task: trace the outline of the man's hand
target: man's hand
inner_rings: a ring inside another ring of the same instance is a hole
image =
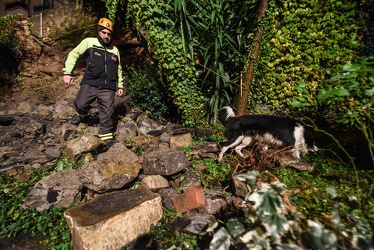
[[[73,81],[73,77],[70,75],[64,75],[63,79],[65,83],[69,86]]]
[[[122,89],[118,89],[118,91],[117,95],[119,96],[123,96],[124,92],[124,90]]]

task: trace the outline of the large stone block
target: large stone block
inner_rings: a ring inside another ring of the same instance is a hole
[[[65,212],[65,216],[72,235],[72,246],[74,250],[87,249],[95,250],[112,249],[120,249],[129,245],[141,236],[148,233],[152,224],[156,224],[162,217],[162,208],[161,197],[146,189],[134,189],[115,192],[99,196],[83,204],[70,209]]]

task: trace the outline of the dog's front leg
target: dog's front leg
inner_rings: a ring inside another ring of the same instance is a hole
[[[244,138],[244,136],[239,136],[235,141],[230,143],[230,142],[231,141],[227,142],[227,145],[223,147],[220,153],[218,158],[218,162],[221,162],[223,158],[224,153],[229,149],[234,147],[241,143],[242,143],[242,142]],[[239,150],[239,154],[236,150],[236,147],[235,150],[239,155],[241,155],[242,158],[243,156],[242,154]]]
[[[246,158],[249,156],[244,156],[242,152],[240,151],[244,148],[249,145],[252,141],[252,137],[247,136],[243,136],[241,142],[242,143],[235,148],[235,152],[241,157],[245,159]]]
[[[218,158],[218,162],[221,162],[223,158],[224,153],[231,147],[228,146],[224,146],[221,151]]]

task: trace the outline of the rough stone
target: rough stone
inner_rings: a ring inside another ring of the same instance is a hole
[[[283,166],[290,166],[301,171],[312,172],[314,168],[313,169],[313,165],[306,161],[302,159],[293,157],[284,157],[280,159],[280,164]]]
[[[204,235],[207,233],[206,229],[214,224],[216,221],[215,217],[213,215],[205,214],[186,214],[181,217],[178,217],[170,224],[173,229],[179,231],[192,234],[200,235]]]
[[[91,135],[86,134],[73,140],[68,143],[65,149],[64,154],[66,154],[69,158],[69,159],[73,161],[74,160],[80,155],[90,152],[96,152],[99,147],[104,145],[103,141],[98,138],[98,137]]]
[[[232,178],[230,185],[231,192],[235,195],[239,197],[244,198],[251,190],[250,186],[247,184],[239,180],[235,174]]]
[[[107,159],[103,159],[86,163],[79,171],[79,178],[83,185],[90,189],[100,193],[121,189],[126,185],[132,182],[138,175],[142,165],[136,162],[129,163],[117,162]]]
[[[170,136],[170,148],[176,149],[180,149],[182,147],[186,147],[190,145],[191,145],[192,141],[192,137],[190,133],[186,133],[188,134],[184,134],[178,135]]]
[[[153,175],[149,176],[146,176],[141,182],[142,187],[143,185],[148,188],[152,191],[154,192],[161,189],[168,188],[169,186],[168,180],[159,175]]]
[[[212,129],[206,128],[196,128],[195,131],[195,136],[198,138],[205,138],[210,137],[214,135],[214,131]]]
[[[159,143],[160,139],[157,137],[155,137],[147,135],[142,135],[132,138],[133,142],[134,140],[135,145],[148,149],[155,149],[159,147]]]
[[[182,151],[176,149],[172,149],[166,148],[168,149],[160,149],[148,152],[143,157],[143,168],[144,174],[151,175],[171,175],[183,170],[184,169],[191,165],[190,164],[185,155]]]
[[[143,113],[139,118],[137,121],[139,132],[144,135],[148,134],[151,131],[157,130],[161,130],[164,128],[155,121],[147,117],[146,113]]]
[[[178,192],[173,188],[168,188],[166,189],[162,189],[157,192],[161,197],[162,198],[162,202],[163,206],[169,210],[174,210],[173,200],[178,194]]]
[[[123,143],[126,141],[131,139],[137,136],[137,125],[135,122],[131,121],[129,121],[122,125],[118,126],[117,130],[117,134],[116,138],[118,142]]]
[[[31,113],[33,109],[31,105],[27,102],[24,102],[20,103],[17,107],[18,114],[19,113]]]
[[[181,187],[183,191],[184,192],[188,190],[193,187],[200,187],[202,186],[200,181],[199,180],[197,176],[192,175],[188,174],[190,175],[185,174],[185,176],[184,180],[180,183],[179,182],[179,187]]]
[[[83,186],[79,180],[77,175],[77,171],[73,169],[71,169],[61,172],[55,172],[50,175],[45,177],[37,183],[35,185],[33,189],[27,196],[23,204],[23,208],[34,208],[39,211],[44,211],[42,210],[48,209],[52,206],[62,207],[66,207],[73,203],[77,203],[81,201],[81,190]]]
[[[105,152],[98,155],[97,160],[101,161],[102,160],[110,160],[116,163],[131,163],[138,162],[138,156],[124,145],[125,144],[120,143],[116,143],[111,147],[110,147],[108,151]]]
[[[99,250],[106,249],[121,249],[131,244],[139,237],[148,233],[152,224],[155,225],[162,217],[163,210],[162,209],[161,197],[145,189],[132,189],[102,195],[74,208],[67,210],[64,215],[72,234],[72,248],[76,250],[85,249]]]
[[[204,192],[206,203],[204,208],[207,213],[213,215],[218,215],[224,213],[228,208],[228,203],[225,198],[223,194],[222,190],[216,189],[210,189],[204,188]]]
[[[213,142],[200,142],[193,145],[192,149],[196,151],[198,151],[204,153],[215,153],[220,152],[220,148],[218,144]]]

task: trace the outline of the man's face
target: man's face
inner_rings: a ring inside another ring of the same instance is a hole
[[[110,44],[111,40],[112,33],[111,31],[107,29],[102,29],[104,30],[99,31],[99,34],[105,45],[106,45]]]

